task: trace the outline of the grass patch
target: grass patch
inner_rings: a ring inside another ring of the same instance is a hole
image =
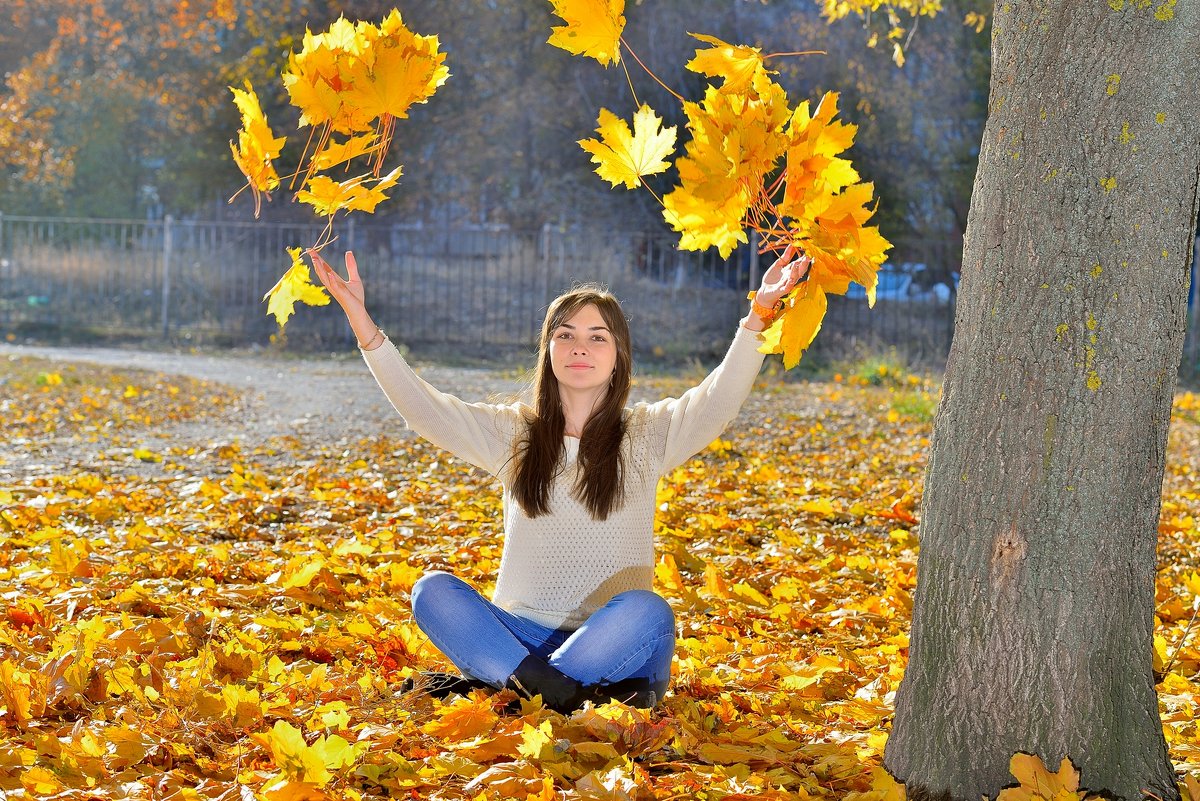
[[[937,394],[928,390],[922,389],[920,390],[909,390],[896,392],[892,398],[890,406],[901,417],[920,422],[931,422],[936,411],[938,400]]]

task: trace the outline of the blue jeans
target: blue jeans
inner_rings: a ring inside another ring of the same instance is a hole
[[[607,684],[630,678],[647,678],[660,699],[668,687],[674,646],[674,614],[665,600],[651,591],[637,590],[620,593],[590,616],[577,631],[553,629],[503,610],[488,600],[467,583],[447,572],[426,573],[412,588],[413,617],[421,630],[463,673],[501,689],[523,659],[534,653],[558,670],[585,685]]]

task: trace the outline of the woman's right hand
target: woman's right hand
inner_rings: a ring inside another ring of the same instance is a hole
[[[347,251],[345,255],[347,278],[343,279],[316,251],[309,249],[308,253],[318,278],[345,313],[362,350],[372,350],[382,344],[384,337],[365,309],[365,292],[358,270],[356,260],[352,252]]]
[[[318,278],[333,298],[352,319],[355,313],[365,311],[365,292],[358,272],[356,260],[351,250],[346,252],[345,261],[348,278],[344,279],[329,265],[317,251],[309,249],[308,254]]]

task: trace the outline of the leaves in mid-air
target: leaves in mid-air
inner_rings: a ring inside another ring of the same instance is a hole
[[[743,92],[757,76],[766,72],[760,48],[741,45],[731,45],[716,37],[703,34],[691,33],[693,37],[713,46],[705,50],[697,50],[693,59],[685,65],[688,70],[702,74],[708,77],[723,77],[722,88],[728,92]]]
[[[387,198],[383,191],[396,185],[403,169],[397,166],[392,172],[377,179],[373,179],[368,176],[361,176],[345,180],[340,182],[323,175],[315,175],[308,183],[308,188],[297,192],[297,199],[311,206],[319,215],[331,217],[340,211],[362,211],[373,214],[376,206]]]
[[[592,161],[597,164],[596,173],[614,186],[620,183],[631,189],[640,184],[640,177],[663,172],[671,165],[665,160],[674,150],[676,127],[660,128],[662,120],[649,106],[644,105],[634,114],[633,132],[625,121],[602,107],[599,114],[597,132],[601,135],[601,140],[589,139],[579,141],[580,146],[592,155]]]
[[[268,301],[268,313],[274,316],[282,327],[293,313],[297,302],[315,306],[327,305],[330,299],[323,287],[312,284],[310,269],[301,256],[302,248],[287,248],[292,260],[291,266],[273,287],[264,296],[264,301]]]
[[[406,118],[412,105],[426,102],[450,75],[437,37],[416,34],[405,26],[398,10],[394,10],[377,25],[366,21],[350,22],[342,16],[321,33],[305,32],[300,51],[291,53],[280,78],[292,104],[300,111],[299,125],[316,129],[294,176],[301,180],[295,197],[329,220],[317,249],[330,241],[334,219],[338,213],[371,212],[388,197],[383,192],[396,184],[402,172],[400,165],[383,175],[383,165],[392,140],[396,120]],[[278,187],[280,180],[270,159],[277,158],[284,140],[271,137],[256,96],[247,81],[245,92],[233,88],[235,100],[243,115],[243,129],[233,155],[255,196],[257,217],[260,195]],[[311,303],[313,299],[329,300],[323,292],[298,277],[295,258],[287,274],[267,295],[272,301],[268,308],[282,328],[297,302]],[[338,167],[344,174],[352,162],[365,157],[368,161],[366,173],[336,178],[321,174]]]
[[[257,95],[247,80],[244,90],[230,87],[235,103],[241,116],[241,127],[238,132],[238,141],[229,143],[235,163],[248,180],[248,185],[254,197],[256,216],[260,210],[261,196],[278,188],[279,178],[272,161],[279,157],[282,148],[286,141],[286,137],[275,137],[268,124]]]
[[[595,59],[604,66],[614,63],[619,63],[621,38],[626,21],[623,15],[626,0],[550,0],[554,13],[565,21],[565,25],[553,27],[548,43],[561,48],[575,55],[584,55]]]

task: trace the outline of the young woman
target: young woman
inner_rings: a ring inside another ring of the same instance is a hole
[[[562,712],[611,698],[651,708],[667,690],[674,644],[674,616],[667,602],[652,591],[654,511],[658,479],[715,440],[738,412],[762,364],[758,333],[769,323],[781,299],[806,275],[811,260],[789,248],[767,271],[722,363],[698,385],[677,398],[626,408],[632,365],[629,329],[616,298],[593,284],[569,291],[551,303],[541,331],[532,405],[469,403],[439,391],[418,377],[367,313],[363,286],[353,254],[345,253],[347,279],[343,279],[317,252],[308,252],[320,280],[345,311],[371,372],[409,427],[434,444],[489,472],[502,482],[505,542],[492,600],[451,574],[433,571],[419,579],[412,591],[413,618],[428,637],[465,675],[431,675],[425,688],[438,696],[475,687],[511,688]]]

